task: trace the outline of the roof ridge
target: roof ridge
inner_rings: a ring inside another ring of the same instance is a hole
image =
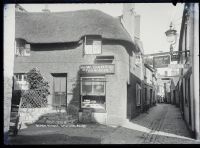
[[[112,16],[100,10],[96,9],[81,9],[83,10],[79,10],[65,11],[52,11],[48,13],[47,14],[57,14],[61,13],[59,14],[66,13],[74,13],[83,12],[94,11],[103,13],[107,15]],[[47,13],[41,12],[22,12],[18,11],[15,13],[21,13],[26,14],[24,13],[31,14],[45,14]]]

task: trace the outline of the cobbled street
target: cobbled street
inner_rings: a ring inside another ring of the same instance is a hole
[[[156,106],[151,108],[147,113],[143,113],[132,120],[125,123],[123,127],[110,127],[102,125],[94,124],[90,124],[83,127],[67,127],[63,128],[59,127],[37,127],[34,125],[20,131],[18,136],[14,137],[9,137],[8,143],[12,145],[13,144],[200,144],[200,141],[193,140],[190,135],[184,122],[181,116],[180,110],[174,106],[169,104],[157,104]]]

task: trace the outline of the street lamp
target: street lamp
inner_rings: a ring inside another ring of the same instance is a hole
[[[167,36],[167,40],[170,44],[170,52],[172,55],[173,51],[173,45],[176,43],[177,39],[177,31],[174,29],[172,29],[172,21],[170,24],[170,29],[165,32],[166,36]]]

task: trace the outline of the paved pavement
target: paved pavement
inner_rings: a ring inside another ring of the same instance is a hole
[[[189,133],[184,122],[181,117],[179,109],[172,105],[168,104],[157,104],[156,106],[151,108],[148,113],[144,113],[138,116],[132,120],[124,123],[123,127],[113,127],[96,124],[80,125],[80,127],[41,127],[31,126],[26,129],[21,130],[18,136],[14,137],[9,137],[9,142],[11,145],[20,144],[200,144],[200,141],[196,141],[191,138]]]

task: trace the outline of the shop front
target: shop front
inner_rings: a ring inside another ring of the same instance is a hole
[[[106,75],[114,74],[114,64],[107,64],[103,65],[97,64],[99,65],[81,65],[80,68],[80,102],[79,121],[82,122],[86,123],[91,122],[96,122],[106,124],[107,115],[106,108],[106,84],[107,78],[106,80]]]

